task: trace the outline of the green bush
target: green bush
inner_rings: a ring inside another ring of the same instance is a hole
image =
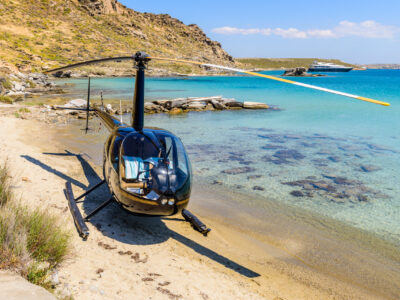
[[[13,85],[12,86],[11,80],[10,82],[7,78],[2,84],[5,89],[12,89]]]
[[[33,209],[24,205],[15,199],[10,189],[10,179],[7,168],[1,165],[0,170],[0,269],[14,269],[33,283],[38,284],[46,288],[50,289],[51,286],[48,280],[49,272],[63,261],[68,254],[70,235],[66,230],[61,227],[57,217],[52,215],[48,211],[39,208]]]
[[[32,111],[25,107],[22,108],[21,109],[20,107],[19,112],[24,113],[29,113]]]
[[[11,97],[2,95],[0,95],[0,102],[6,103],[8,104],[12,104],[14,101]]]

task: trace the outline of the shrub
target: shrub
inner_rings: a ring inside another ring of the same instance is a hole
[[[10,82],[7,78],[4,82],[2,82],[3,87],[6,89],[12,89],[13,85],[12,86],[11,80]]]
[[[19,112],[24,113],[29,113],[32,111],[25,107],[22,108],[21,109],[20,107]]]
[[[0,95],[0,102],[6,103],[8,104],[12,104],[14,101],[11,97],[2,95]]]
[[[8,175],[7,167],[1,165],[0,170],[0,268],[14,269],[34,284],[38,284],[50,290],[51,285],[48,279],[49,272],[63,261],[68,253],[68,247],[70,238],[70,234],[60,226],[58,219],[47,211],[39,208],[33,209],[24,205],[15,199],[10,189],[10,178]]]

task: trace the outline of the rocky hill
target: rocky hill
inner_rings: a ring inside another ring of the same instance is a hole
[[[115,0],[0,0],[0,70],[7,71],[35,72],[70,63],[84,60],[110,56],[129,55],[139,50],[143,50],[152,55],[180,58],[186,58],[228,65],[234,64],[233,58],[223,49],[219,43],[208,38],[197,25],[186,25],[177,19],[165,14],[140,13],[126,7]],[[182,73],[201,72],[199,67],[180,65],[171,65],[173,71]],[[152,63],[153,67],[157,68],[157,64]]]
[[[261,70],[278,69],[298,68],[299,67],[307,68],[314,61],[318,61],[327,62],[353,67],[354,69],[358,69],[361,67],[358,65],[351,64],[335,59],[310,58],[237,58],[236,61],[241,64],[242,64],[247,68],[252,68]]]

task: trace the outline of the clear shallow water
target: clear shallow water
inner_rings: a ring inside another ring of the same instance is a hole
[[[180,116],[171,116],[163,114],[146,116],[146,125],[161,127],[172,131],[182,139],[188,150],[193,166],[195,176],[216,186],[223,185],[239,191],[250,193],[249,206],[263,205],[252,201],[251,195],[255,194],[312,211],[376,233],[396,243],[400,244],[400,157],[400,70],[369,70],[330,74],[326,77],[310,78],[295,78],[295,80],[390,102],[391,106],[385,107],[259,78],[247,77],[197,77],[185,79],[175,78],[149,78],[146,82],[146,100],[195,96],[208,96],[221,95],[239,100],[258,101],[280,106],[281,111],[251,111],[195,112]],[[124,78],[102,79],[92,79],[93,95],[97,97],[101,89],[108,98],[132,99],[133,79]],[[86,79],[60,81],[74,84],[71,97],[82,97],[86,92]],[[103,142],[104,136],[89,138],[97,148]],[[265,72],[276,75],[282,72]]]

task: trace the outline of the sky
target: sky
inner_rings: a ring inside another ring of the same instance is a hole
[[[211,39],[219,41],[225,50],[235,57],[273,57],[277,58],[298,57],[337,58],[347,62],[363,64],[376,63],[400,63],[400,0],[344,0],[288,0],[284,1],[258,0],[235,1],[219,0],[199,0],[195,1],[163,0],[140,1],[132,0],[118,0],[128,7],[140,12],[165,13],[180,20],[186,24],[198,24]]]

